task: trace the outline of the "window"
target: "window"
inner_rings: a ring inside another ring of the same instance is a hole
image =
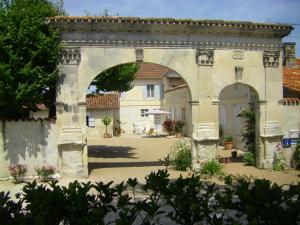
[[[149,110],[147,109],[141,109],[141,117],[148,117],[148,114],[147,114]]]
[[[154,85],[147,85],[147,98],[154,98]]]
[[[95,118],[90,116],[87,116],[86,119],[86,125],[89,127],[95,127]]]

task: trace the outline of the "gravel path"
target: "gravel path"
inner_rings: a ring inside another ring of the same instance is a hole
[[[165,168],[159,160],[164,158],[168,153],[170,148],[178,139],[171,137],[121,137],[117,138],[113,138],[89,141],[89,169],[90,173],[88,179],[82,179],[79,181],[86,182],[90,180],[95,182],[100,181],[106,182],[113,181],[119,183],[131,177],[132,178],[137,177],[139,182],[144,183],[146,175],[150,174],[150,172]],[[266,178],[281,185],[286,184],[300,182],[300,171],[298,171],[291,169],[279,172],[259,169],[251,166],[247,166],[238,160],[224,165],[225,172],[229,174],[253,176],[257,178]],[[10,181],[0,181],[0,191],[9,191],[13,194],[19,192],[24,184],[14,184]],[[181,175],[188,176],[188,172],[181,172],[170,170],[170,179],[175,179]],[[217,153],[223,157],[229,157],[230,151],[221,150]],[[62,185],[66,185],[73,180],[69,179],[63,179],[58,182]],[[210,181],[220,183],[220,181],[216,179],[211,179]]]

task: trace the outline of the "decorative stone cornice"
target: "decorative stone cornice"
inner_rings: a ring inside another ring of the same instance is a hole
[[[199,66],[212,66],[214,62],[214,50],[212,49],[196,49],[196,61]]]
[[[264,51],[263,58],[263,62],[265,67],[278,67],[279,65],[279,63],[280,51]]]
[[[80,30],[99,31],[104,31],[108,32],[115,31],[121,32],[156,33],[172,33],[183,34],[192,33],[196,34],[199,33],[203,34],[207,33],[214,34],[232,34],[240,36],[272,37],[283,37],[288,35],[293,29],[292,25],[280,24],[258,23],[243,21],[234,21],[212,20],[199,20],[185,19],[163,18],[149,18],[127,17],[80,17],[59,16],[55,17],[51,17],[47,19],[47,23],[64,31],[69,30],[76,31]]]
[[[64,64],[77,65],[80,63],[81,59],[81,55],[80,48],[78,47],[64,47],[66,48],[62,48],[60,54],[60,63]]]

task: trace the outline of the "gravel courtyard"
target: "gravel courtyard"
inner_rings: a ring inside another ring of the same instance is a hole
[[[106,181],[111,181],[120,182],[128,178],[137,177],[140,182],[144,181],[144,177],[154,171],[165,168],[159,160],[167,156],[170,148],[178,139],[171,137],[134,137],[120,137],[104,139],[94,140],[89,141],[88,144],[89,165],[90,179],[95,180],[100,179]],[[176,171],[170,171],[171,178],[179,177],[180,172]],[[186,172],[181,172],[184,176]]]
[[[80,179],[79,182],[85,182],[90,181],[94,182],[101,181],[105,182],[114,181],[114,183],[119,183],[130,178],[137,177],[139,182],[144,183],[146,174],[147,175],[154,171],[165,168],[159,160],[164,158],[169,152],[170,147],[179,139],[172,137],[120,137],[116,138],[113,138],[94,140],[89,141],[89,179]],[[276,171],[259,169],[252,166],[247,166],[239,160],[235,160],[230,163],[224,164],[224,169],[227,174],[242,175],[252,176],[258,178],[266,178],[280,185],[300,182],[300,172],[293,169],[278,172]],[[21,190],[24,184],[14,184],[10,181],[5,180],[0,182],[0,191],[10,191],[13,195]],[[186,172],[180,172],[169,169],[170,179],[176,179],[181,174],[185,177],[191,175]],[[230,151],[219,150],[218,153],[222,157],[230,157]],[[71,179],[62,179],[58,182],[62,185],[66,185],[74,180]],[[213,177],[210,181],[218,183],[221,183],[221,181]],[[243,152],[239,152],[239,157]]]

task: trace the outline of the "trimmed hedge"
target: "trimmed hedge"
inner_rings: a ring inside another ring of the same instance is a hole
[[[106,184],[101,182],[95,183],[80,183],[76,181],[66,187],[60,186],[55,182],[49,182],[48,185],[40,184],[34,181],[25,185],[21,194],[17,194],[14,201],[8,193],[0,192],[0,218],[1,224],[58,225],[67,224],[74,225],[98,225],[115,224],[120,225],[139,224],[143,225],[162,224],[182,224],[186,225],[197,224],[269,224],[275,225],[287,224],[292,225],[300,222],[300,185],[288,185],[284,188],[264,179],[249,180],[250,178],[229,176],[225,178],[226,185],[220,186],[201,181],[198,175],[187,178],[181,177],[174,181],[170,181],[168,172],[164,170],[153,172],[146,177],[146,183],[142,185],[135,179],[130,179],[126,182],[113,186],[113,181]]]

